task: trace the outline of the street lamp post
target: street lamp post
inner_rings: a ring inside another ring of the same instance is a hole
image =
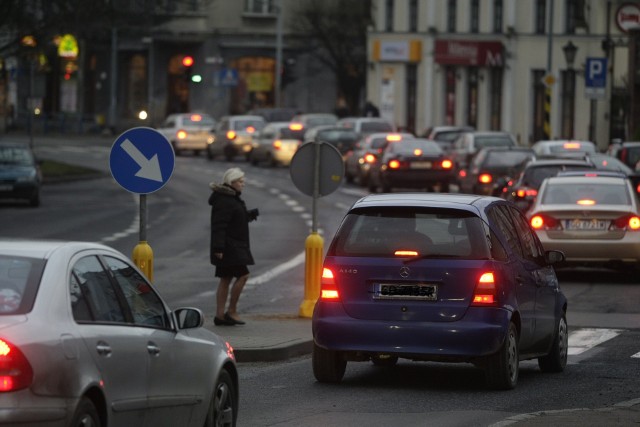
[[[562,47],[567,65],[568,81],[568,85],[570,89],[569,95],[575,98],[575,71],[573,67],[575,60],[576,55],[578,48],[570,41]],[[566,135],[564,136],[574,138],[574,129],[575,111],[572,105],[571,112],[570,122],[571,128],[571,135]],[[572,99],[571,102],[575,104],[575,99]],[[594,140],[591,137],[591,129],[590,132],[590,140]],[[593,103],[592,106],[593,109]]]

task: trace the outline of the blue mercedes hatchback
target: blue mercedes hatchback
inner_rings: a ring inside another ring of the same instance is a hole
[[[498,389],[513,389],[517,383],[520,360],[536,359],[543,372],[562,372],[566,366],[568,339],[566,314],[567,301],[559,286],[552,264],[564,261],[563,252],[544,250],[536,235],[515,205],[500,198],[456,194],[418,193],[372,195],[362,198],[351,207],[328,248],[321,280],[321,292],[313,313],[312,327],[314,342],[312,361],[314,375],[319,382],[338,382],[343,379],[348,361],[371,361],[377,365],[393,365],[401,358],[420,361],[467,362],[484,369],[489,386]]]

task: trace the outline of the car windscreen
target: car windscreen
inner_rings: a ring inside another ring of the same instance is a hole
[[[327,130],[318,132],[316,139],[317,141],[326,142],[336,147],[343,154],[352,149],[353,149],[354,145],[358,139],[358,135],[355,131],[347,130]]]
[[[45,260],[16,256],[0,255],[0,316],[5,315],[24,314],[30,312],[33,306],[45,263]]]
[[[0,165],[30,166],[34,165],[34,161],[33,157],[28,149],[24,147],[9,147],[11,146],[4,147],[0,146]]]
[[[390,123],[382,122],[363,122],[361,126],[361,130],[363,133],[386,132],[393,132],[393,127]]]
[[[355,210],[347,215],[335,238],[330,251],[334,256],[375,257],[398,257],[397,251],[413,251],[418,256],[431,256],[441,258],[488,259],[490,255],[485,231],[481,219],[469,212],[451,209],[420,208],[408,207],[381,207]]]
[[[626,186],[621,180],[620,183],[615,184],[609,183],[598,183],[592,182],[578,183],[550,182],[547,186],[542,198],[542,204],[574,204],[586,207],[597,205],[630,205],[631,201]]]
[[[485,147],[515,146],[513,140],[506,136],[476,136],[474,142],[475,140],[475,145],[478,150]]]
[[[303,140],[304,135],[304,131],[300,130],[295,130],[288,128],[282,128],[280,132],[282,140],[283,139],[290,139]]]

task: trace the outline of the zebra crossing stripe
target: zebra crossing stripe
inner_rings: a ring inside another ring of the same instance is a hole
[[[621,330],[615,329],[606,329],[586,328],[574,331],[569,334],[569,342],[568,355],[578,355],[602,343],[615,337],[620,334]]]
[[[640,352],[637,353],[631,356],[633,358],[640,358]]]

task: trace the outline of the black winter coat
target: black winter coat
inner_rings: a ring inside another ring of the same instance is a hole
[[[222,266],[254,265],[254,261],[250,249],[249,229],[248,224],[250,219],[244,201],[240,198],[240,194],[228,185],[214,185],[208,202],[211,206],[211,225],[210,260],[213,265]],[[216,258],[213,253],[223,252],[222,259]]]

